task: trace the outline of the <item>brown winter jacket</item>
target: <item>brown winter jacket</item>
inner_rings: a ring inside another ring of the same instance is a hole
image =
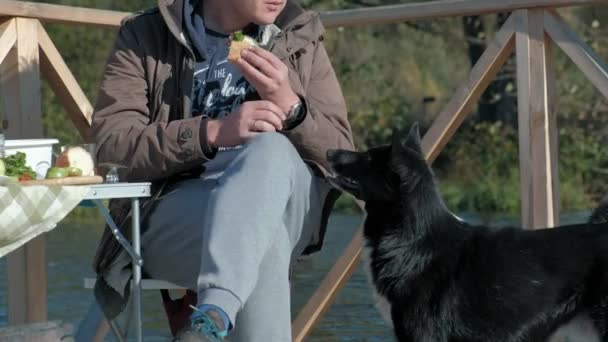
[[[191,99],[195,58],[184,32],[182,22],[184,0],[159,0],[157,8],[134,14],[123,21],[117,36],[114,48],[107,63],[93,117],[92,128],[93,139],[97,144],[97,158],[99,162],[111,162],[127,166],[120,172],[122,180],[135,181],[149,181],[153,183],[153,192],[159,193],[168,180],[200,174],[211,151],[205,136],[207,119],[201,116],[191,117]],[[324,30],[318,14],[305,11],[293,2],[289,2],[274,24],[281,30],[268,49],[288,65],[290,83],[294,91],[306,101],[307,115],[303,122],[285,134],[294,145],[304,160],[323,177],[327,172],[326,151],[331,148],[353,149],[351,128],[348,122],[344,98],[322,41]],[[106,279],[112,267],[117,267],[114,261],[121,251],[119,245],[106,228],[94,261],[94,267],[98,275],[96,297],[110,318],[122,310],[126,297]],[[338,193],[332,189],[325,200],[323,218],[316,241],[312,241],[306,253],[320,250],[329,213]],[[111,215],[123,230],[128,229],[130,206],[128,202],[117,200],[110,203]],[[155,197],[143,203],[142,215],[145,216]],[[117,273],[125,274],[129,270],[123,269]]]

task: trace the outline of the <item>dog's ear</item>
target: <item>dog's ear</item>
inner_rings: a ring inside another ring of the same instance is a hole
[[[406,146],[422,155],[423,155],[421,144],[421,139],[419,130],[419,126],[418,122],[415,122],[410,129],[406,141]]]
[[[398,128],[394,127],[393,129],[392,136],[392,147],[394,151],[399,150],[404,148],[406,142],[406,138],[407,138]]]
[[[401,162],[403,158],[403,156],[406,152],[405,147],[406,141],[407,139],[403,135],[397,128],[393,128],[392,138],[391,151],[391,159],[393,162],[393,164]]]
[[[402,160],[406,157],[403,156],[413,156],[415,155],[424,156],[421,145],[421,139],[419,130],[419,126],[418,122],[415,122],[410,129],[409,133],[405,135],[395,128],[393,129],[392,144],[392,159],[395,161]]]
[[[420,138],[418,123],[414,123],[407,135],[394,133],[391,154],[391,168],[399,177],[401,184],[413,184],[419,181],[421,175],[426,174],[429,168],[421,149]]]

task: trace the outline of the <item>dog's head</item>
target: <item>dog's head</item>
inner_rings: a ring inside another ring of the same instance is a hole
[[[418,124],[414,123],[407,136],[394,130],[392,144],[373,148],[364,152],[357,152],[342,150],[328,150],[327,157],[335,175],[330,180],[335,186],[368,203],[387,203],[394,202],[408,195],[420,181],[432,175],[431,171],[425,160],[421,147]]]

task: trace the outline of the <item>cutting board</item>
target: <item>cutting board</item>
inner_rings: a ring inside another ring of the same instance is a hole
[[[61,186],[68,185],[87,185],[98,184],[103,183],[103,177],[99,176],[81,176],[79,177],[69,177],[53,179],[48,179],[25,181],[19,182],[20,185],[41,185],[52,186],[57,185]]]

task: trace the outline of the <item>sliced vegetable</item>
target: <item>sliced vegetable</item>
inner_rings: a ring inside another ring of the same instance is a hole
[[[233,35],[233,40],[236,41],[243,41],[245,37],[245,34],[242,33],[242,31],[236,31]]]
[[[34,179],[28,174],[23,174],[22,176],[18,178],[18,180],[19,182],[24,181],[28,181]]]
[[[3,159],[0,159],[0,176],[4,176],[6,172],[6,167],[4,162]]]

